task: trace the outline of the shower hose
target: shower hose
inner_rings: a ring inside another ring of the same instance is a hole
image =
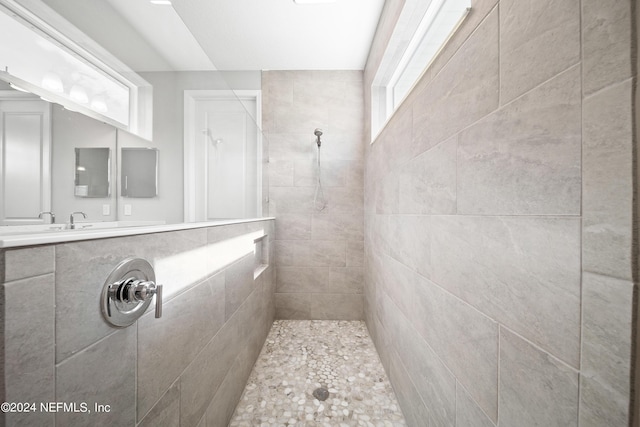
[[[317,161],[317,183],[314,198],[314,208],[318,211],[322,211],[326,208],[327,204],[323,191],[321,177],[321,157],[320,152],[321,154],[320,146],[318,146]],[[320,205],[317,203],[320,202]]]

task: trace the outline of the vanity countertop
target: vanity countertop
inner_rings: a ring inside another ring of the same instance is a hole
[[[112,227],[102,227],[97,223],[77,222],[78,227],[86,226],[86,228],[80,228],[72,230],[55,227],[31,231],[19,230],[9,230],[10,226],[5,230],[0,229],[0,248],[8,248],[76,241],[155,233],[236,224],[276,219],[273,217],[246,219],[222,220],[190,223],[164,224],[159,221],[119,221]]]

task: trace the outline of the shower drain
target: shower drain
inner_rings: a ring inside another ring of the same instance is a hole
[[[325,401],[329,396],[329,391],[325,388],[321,387],[316,389],[312,393],[314,397],[320,401]]]

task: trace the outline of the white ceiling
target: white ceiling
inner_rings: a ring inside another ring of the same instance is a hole
[[[297,5],[291,0],[173,0],[173,6],[151,5],[148,0],[106,0],[166,61],[175,70],[217,69],[222,70],[290,70],[363,69],[383,5],[385,0],[338,0],[334,3],[307,5]],[[167,66],[155,61],[132,66],[139,71],[161,71]],[[128,50],[124,55],[140,61],[149,53],[131,51],[136,45],[130,43],[125,45]],[[120,57],[119,52],[111,52]]]
[[[161,55],[173,70],[208,70],[215,69],[215,67],[172,7],[153,5],[147,0],[107,0],[110,5],[137,30],[140,35]],[[166,71],[164,67],[149,62],[138,66],[144,68],[137,71]]]

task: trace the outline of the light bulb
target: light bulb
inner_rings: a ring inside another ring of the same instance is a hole
[[[87,104],[89,101],[89,99],[85,89],[79,85],[75,85],[71,88],[70,93],[70,99],[80,104]]]
[[[101,97],[96,97],[91,103],[91,108],[97,112],[101,113],[105,113],[109,110],[103,98]]]
[[[58,93],[63,93],[64,89],[63,84],[60,78],[56,73],[52,72],[47,72],[44,76],[42,80],[42,87],[47,90],[51,92]]]

